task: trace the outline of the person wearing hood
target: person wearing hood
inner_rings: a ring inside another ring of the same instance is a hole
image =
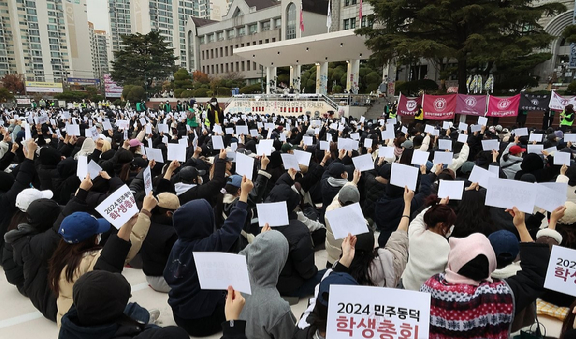
[[[26,212],[28,222],[18,225],[18,229],[6,233],[4,237],[6,241],[4,259],[6,259],[6,248],[10,248],[14,263],[23,269],[23,280],[21,285],[17,286],[22,293],[29,298],[34,306],[48,319],[55,322],[57,313],[56,298],[47,285],[48,267],[48,261],[56,248],[59,240],[57,232],[58,225],[57,220],[61,211],[60,206],[53,200],[42,198],[31,203]],[[5,273],[8,273],[5,266]]]
[[[550,257],[550,250],[547,244],[535,243],[527,230],[524,220],[524,214],[515,207],[507,211],[514,217],[514,224],[520,236],[520,248],[521,270],[515,275],[503,280],[493,279],[491,275],[497,266],[497,260],[492,245],[486,236],[476,233],[464,238],[451,238],[449,244],[450,248],[446,272],[434,275],[423,284],[419,291],[431,294],[430,338],[508,338],[510,328],[515,316],[535,300],[544,290],[543,286]]]
[[[175,326],[161,328],[157,326],[143,324],[125,313],[131,293],[131,287],[126,278],[119,273],[114,273],[103,270],[96,270],[85,274],[77,280],[73,287],[73,307],[63,316],[58,339],[95,339],[130,338],[145,339],[164,338],[185,339],[189,338],[184,330]]]
[[[77,161],[79,156],[84,156],[88,157],[93,153],[96,146],[92,138],[85,138],[79,151],[75,154],[74,155],[74,159]]]
[[[324,173],[321,182],[322,206],[320,213],[320,222],[325,223],[324,215],[327,208],[332,202],[334,198],[340,190],[348,181],[348,172],[345,165],[341,162],[346,154],[346,150],[340,150],[339,154],[339,158],[330,164]]]
[[[517,172],[521,170],[521,167],[523,160],[522,156],[526,149],[519,146],[519,137],[515,137],[515,142],[509,144],[504,151],[500,160],[500,168],[506,175],[507,179],[514,179]]]
[[[378,243],[380,247],[384,247],[393,231],[395,231],[403,215],[402,213],[404,206],[403,193],[405,189],[387,183],[385,194],[376,202],[375,207],[374,217],[378,230],[380,230],[380,235],[378,239]],[[424,204],[425,198],[429,196],[432,191],[432,184],[443,170],[443,166],[436,166],[436,173],[432,172],[426,175],[426,166],[421,164],[419,177],[420,183],[419,188],[411,202],[411,210],[410,215],[416,211],[420,210]]]
[[[45,146],[40,149],[39,156],[35,162],[35,166],[40,182],[40,190],[50,190],[54,192],[56,188],[60,185],[61,181],[57,168],[62,156],[60,152],[54,148],[49,146]],[[59,199],[56,196],[55,199]]]
[[[190,335],[200,337],[212,335],[220,331],[220,325],[225,320],[224,307],[225,301],[222,291],[206,290],[201,289],[194,261],[193,252],[229,252],[239,236],[245,221],[248,195],[253,187],[252,182],[244,177],[242,183],[241,194],[235,208],[220,229],[216,230],[214,212],[209,202],[204,199],[195,199],[181,206],[173,215],[173,225],[178,237],[169,256],[164,272],[164,277],[170,288],[168,302],[172,309],[176,324],[186,330]]]
[[[175,212],[180,206],[178,198],[175,194],[165,192],[157,195],[158,204],[152,211],[150,228],[142,246],[141,252],[143,264],[142,268],[149,286],[156,291],[166,293],[170,292],[170,287],[166,282],[163,276],[163,272],[174,244],[178,238],[173,225],[173,216]]]
[[[17,195],[26,188],[29,188],[32,181],[36,173],[34,166],[34,158],[37,147],[36,143],[31,140],[28,144],[27,149],[24,150],[26,158],[20,165],[15,179],[12,174],[4,172],[0,172],[0,248],[4,248],[4,235],[7,231],[11,219],[17,208],[15,204]],[[0,263],[2,258],[0,253]]]
[[[280,294],[276,288],[280,274],[287,260],[289,251],[289,244],[282,233],[265,226],[260,234],[240,254],[245,255],[250,279],[251,295],[243,294],[247,302],[239,318],[246,321],[246,336],[250,338],[261,338],[290,339],[295,329],[296,320],[287,301],[281,298]]]
[[[524,156],[521,166],[521,170],[515,173],[514,179],[519,180],[523,175],[528,173],[533,174],[536,178],[538,182],[547,182],[550,178],[549,170],[546,166],[547,159],[552,164],[552,157],[547,154],[545,159],[540,155],[533,153],[529,153]]]
[[[314,248],[308,227],[299,220],[295,210],[300,203],[301,195],[289,186],[284,184],[280,184],[275,186],[270,193],[265,202],[269,203],[286,201],[289,219],[289,224],[274,228],[285,236],[289,244],[289,253],[287,261],[282,271],[278,280],[277,288],[282,296],[299,298],[308,296],[313,294],[315,285],[321,280],[323,272],[318,270],[315,264]]]

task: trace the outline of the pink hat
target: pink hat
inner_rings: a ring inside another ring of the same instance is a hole
[[[445,278],[449,283],[458,284],[466,284],[478,286],[480,282],[458,274],[462,267],[482,253],[487,257],[489,265],[489,277],[497,266],[496,257],[492,246],[488,238],[484,235],[480,233],[474,233],[465,238],[450,238],[449,242],[450,248]],[[491,278],[486,279],[486,281],[492,282]]]
[[[132,139],[129,141],[130,147],[135,147],[140,146],[143,144],[137,139]]]

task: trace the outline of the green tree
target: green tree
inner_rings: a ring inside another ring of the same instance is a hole
[[[178,98],[182,98],[189,97],[182,94],[185,90],[192,90],[194,86],[193,87],[192,77],[186,69],[182,68],[174,73],[174,96]]]
[[[144,100],[146,98],[146,94],[145,90],[142,86],[132,85],[127,85],[123,87],[122,96],[123,99],[126,100],[133,102]]]
[[[0,102],[6,102],[10,100],[14,99],[14,94],[8,89],[4,87],[0,87]]]
[[[422,58],[444,62],[453,59],[458,63],[456,72],[460,92],[466,92],[466,82],[469,68],[478,67],[477,71],[489,72],[501,63],[512,63],[515,59],[537,54],[536,49],[547,47],[553,37],[546,32],[538,22],[543,15],[554,15],[566,9],[561,3],[536,4],[533,0],[488,1],[482,0],[367,0],[374,8],[376,25],[359,29],[356,32],[367,37],[366,45],[374,52],[371,57],[380,63],[385,63],[396,58]]]
[[[562,35],[566,40],[566,42],[571,43],[576,43],[576,25],[569,25],[565,27],[565,28]]]
[[[113,79],[121,85],[133,85],[146,86],[146,80],[155,78],[160,80],[165,79],[175,71],[174,61],[178,58],[174,56],[174,51],[164,39],[158,31],[152,31],[144,35],[139,33],[121,36],[121,49],[114,52],[115,59],[112,63],[114,69],[111,74]]]

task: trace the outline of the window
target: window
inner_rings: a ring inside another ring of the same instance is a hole
[[[296,6],[294,3],[290,3],[287,7],[287,12],[286,33],[286,39],[288,40],[297,38],[296,37]]]
[[[205,37],[203,36],[201,37],[200,38],[200,45],[206,44],[205,43]]]
[[[356,27],[356,18],[350,18],[350,27],[351,29],[355,29]]]
[[[234,29],[231,29],[227,31],[228,40],[229,39],[231,39],[235,37],[236,36],[235,31]]]
[[[348,30],[350,28],[350,24],[349,19],[344,19],[343,24],[344,30]]]
[[[253,34],[257,33],[257,24],[251,24],[248,26],[249,34]]]
[[[244,27],[240,27],[238,30],[238,36],[245,36],[246,34],[246,28]]]
[[[363,16],[362,18],[361,27],[372,27],[373,25],[374,17],[371,15],[367,15],[369,16]]]
[[[347,6],[351,5],[350,4],[350,0],[345,0],[345,1],[344,5]]]
[[[224,32],[218,32],[217,35],[217,40],[220,41],[224,40]]]
[[[281,27],[281,20],[282,22],[281,18],[279,18],[275,19],[275,21],[274,28],[277,29]]]
[[[266,21],[261,23],[261,30],[264,31],[270,30],[271,24],[270,26],[270,21]]]

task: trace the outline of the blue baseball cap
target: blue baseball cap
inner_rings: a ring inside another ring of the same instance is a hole
[[[331,272],[330,275],[322,280],[319,285],[319,290],[317,300],[319,303],[327,307],[328,306],[328,302],[330,287],[332,285],[358,285],[357,281],[353,278],[350,274],[342,272]]]
[[[98,219],[86,212],[75,212],[64,218],[59,228],[58,232],[67,243],[74,244],[79,243],[95,235],[107,232],[110,228],[110,223],[104,219]]]
[[[241,185],[243,177],[239,175],[235,174],[229,177],[227,183],[229,185],[231,185],[238,188],[241,188]]]

